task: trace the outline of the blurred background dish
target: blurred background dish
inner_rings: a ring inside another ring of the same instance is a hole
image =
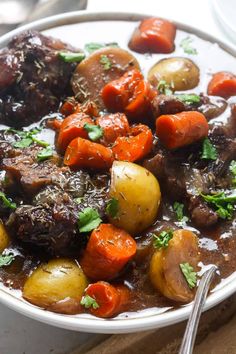
[[[212,0],[212,4],[217,21],[222,29],[231,40],[236,44],[236,24],[235,20],[236,16],[236,1],[234,0]]]

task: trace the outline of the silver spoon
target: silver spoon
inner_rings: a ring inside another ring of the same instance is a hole
[[[206,299],[207,295],[211,282],[214,277],[215,273],[218,268],[213,264],[203,275],[199,283],[198,289],[195,297],[192,310],[187,324],[182,342],[179,352],[179,354],[192,354],[195,341],[198,327],[200,318]]]

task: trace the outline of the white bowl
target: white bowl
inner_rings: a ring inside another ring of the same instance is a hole
[[[170,325],[186,319],[189,315],[191,308],[191,304],[169,311],[165,311],[168,309],[153,309],[125,315],[123,314],[113,319],[105,320],[84,314],[76,315],[66,315],[53,313],[37,307],[23,300],[19,291],[12,291],[0,284],[0,302],[22,314],[45,323],[64,328],[79,331],[98,333],[121,333],[141,331]],[[40,30],[47,34],[53,35],[69,42],[74,45],[81,46],[87,41],[113,41],[122,37],[125,44],[132,32],[129,28],[137,25],[132,21],[139,21],[146,17],[151,17],[147,15],[123,13],[94,13],[84,11],[63,14],[51,17],[31,23],[15,30],[5,35],[0,38],[0,47],[7,45],[8,41],[15,35],[25,30],[32,29]],[[205,65],[209,58],[214,58],[216,47],[218,51],[218,46],[211,43],[217,43],[221,47],[219,55],[224,54],[225,61],[226,69],[234,71],[236,52],[234,49],[213,37],[196,29],[180,23],[176,23],[178,29],[179,29],[177,37],[178,42],[185,35],[180,31],[186,31],[203,39],[203,53],[198,62],[200,66]],[[236,274],[234,273],[212,291],[207,300],[204,310],[211,308],[222,301],[236,291]],[[108,29],[107,25],[112,26],[112,22],[104,22],[102,26],[93,21],[115,21],[116,31]],[[218,60],[221,64],[214,63],[214,69],[218,70],[222,70],[222,60]],[[90,27],[85,23],[93,22]],[[79,32],[77,32],[78,26],[80,26]],[[203,81],[202,86],[207,85]],[[229,52],[225,55],[223,51]],[[93,28],[90,33],[89,28]],[[121,23],[116,21],[125,21]]]

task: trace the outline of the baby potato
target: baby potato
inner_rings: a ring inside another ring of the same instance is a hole
[[[157,87],[160,80],[164,80],[165,82],[173,87],[174,91],[180,91],[189,90],[197,86],[199,82],[199,69],[197,65],[191,60],[183,57],[174,57],[170,58],[166,58],[161,60],[152,67],[149,71],[148,75],[148,79],[153,86]]]
[[[115,218],[110,218],[110,222],[116,226],[124,229],[130,233],[135,234],[141,232],[149,226],[155,221],[157,214],[161,198],[161,194],[159,184],[153,174],[146,169],[136,164],[122,161],[114,161],[111,172],[111,178],[110,197],[118,200],[118,213]]]
[[[167,247],[156,251],[151,258],[149,276],[150,274],[150,279],[154,287],[160,291],[163,295],[172,300],[184,303],[192,301],[194,297],[194,290],[190,288],[180,268],[180,264],[187,263],[193,267],[194,271],[197,271],[198,267],[199,257],[198,243],[197,236],[192,232],[188,230],[184,230],[180,229],[173,232],[173,237],[169,242]]]
[[[69,259],[53,259],[46,264],[42,264],[35,270],[33,272],[25,282],[23,290],[23,297],[28,301],[40,307],[47,308],[59,301],[69,298],[79,300],[88,284],[88,281],[81,268],[76,262]]]
[[[2,222],[0,220],[0,253],[4,252],[3,251],[8,245],[10,241],[9,236]]]

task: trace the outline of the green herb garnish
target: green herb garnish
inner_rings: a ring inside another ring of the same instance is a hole
[[[86,51],[90,54],[97,50],[98,50],[105,47],[120,47],[117,45],[119,44],[115,42],[107,43],[102,43],[93,42],[85,44],[85,47],[84,47]]]
[[[197,282],[197,274],[194,270],[192,266],[188,263],[182,263],[179,265],[182,272],[187,282],[190,289],[192,289],[196,286]]]
[[[10,254],[8,255],[0,255],[0,267],[5,266],[7,266],[11,264],[14,259],[14,255]]]
[[[3,192],[0,192],[0,198],[4,206],[11,209],[16,209],[16,204],[11,202],[11,200],[9,200]]]
[[[106,207],[106,213],[113,218],[115,218],[117,215],[119,208],[118,200],[115,198],[113,198],[109,200]]]
[[[89,138],[93,141],[97,141],[99,139],[103,136],[103,130],[100,126],[87,123],[85,125],[84,123],[84,128],[88,133]]]
[[[59,52],[58,54],[61,59],[65,62],[69,62],[67,63],[74,62],[78,62],[78,63],[82,61],[85,57],[85,54],[81,52],[76,53],[72,52]]]
[[[99,215],[99,213],[95,209],[88,207],[89,208],[85,208],[82,212],[79,212],[79,217],[78,221],[79,231],[82,232],[89,232],[98,227],[102,221]]]
[[[172,239],[173,235],[173,231],[171,230],[167,231],[163,231],[158,235],[153,234],[153,244],[154,248],[161,249],[161,248],[165,248],[167,247],[170,240]]]
[[[200,103],[201,99],[200,100],[200,96],[193,94],[180,94],[176,96],[177,99],[187,104],[189,104]]]
[[[108,57],[107,55],[101,55],[100,58],[100,62],[103,66],[104,70],[106,71],[110,69],[111,69],[112,65],[112,63]]]
[[[206,138],[203,140],[202,151],[201,159],[216,160],[217,158],[217,151],[215,147],[213,145],[208,138]]]
[[[184,209],[184,204],[177,202],[175,202],[173,206],[173,210],[175,211],[177,218],[178,221],[183,222],[187,222],[189,220],[187,216],[185,216],[183,211]]]
[[[235,202],[236,204],[236,194],[232,194],[227,196],[224,192],[220,192],[215,194],[209,195],[200,194],[204,200],[214,206],[219,217],[223,219],[231,219],[233,215],[234,207]]]
[[[53,156],[53,150],[51,146],[49,146],[39,152],[37,155],[37,160],[41,162],[42,161],[47,160],[49,158]]]
[[[25,130],[19,131],[11,128],[7,130],[16,134],[21,138],[21,139],[12,144],[16,148],[23,148],[28,147],[34,142],[41,146],[45,147],[49,145],[48,143],[42,140],[40,140],[34,135],[36,135],[42,130],[39,128],[35,128],[28,131]]]
[[[193,41],[193,39],[188,36],[188,37],[185,38],[181,41],[180,46],[181,47],[182,47],[185,53],[195,55],[198,53],[196,49],[191,46],[191,44]]]
[[[160,94],[168,95],[172,95],[174,90],[173,84],[171,85],[165,82],[167,81],[164,80],[160,80],[158,83],[157,90],[158,90]]]
[[[236,184],[236,161],[234,160],[232,160],[230,164],[229,169],[233,176],[232,183],[235,184]]]
[[[99,306],[95,299],[88,295],[84,295],[86,296],[83,296],[81,302],[79,303],[87,309],[92,307],[94,309],[98,309],[99,307]]]

